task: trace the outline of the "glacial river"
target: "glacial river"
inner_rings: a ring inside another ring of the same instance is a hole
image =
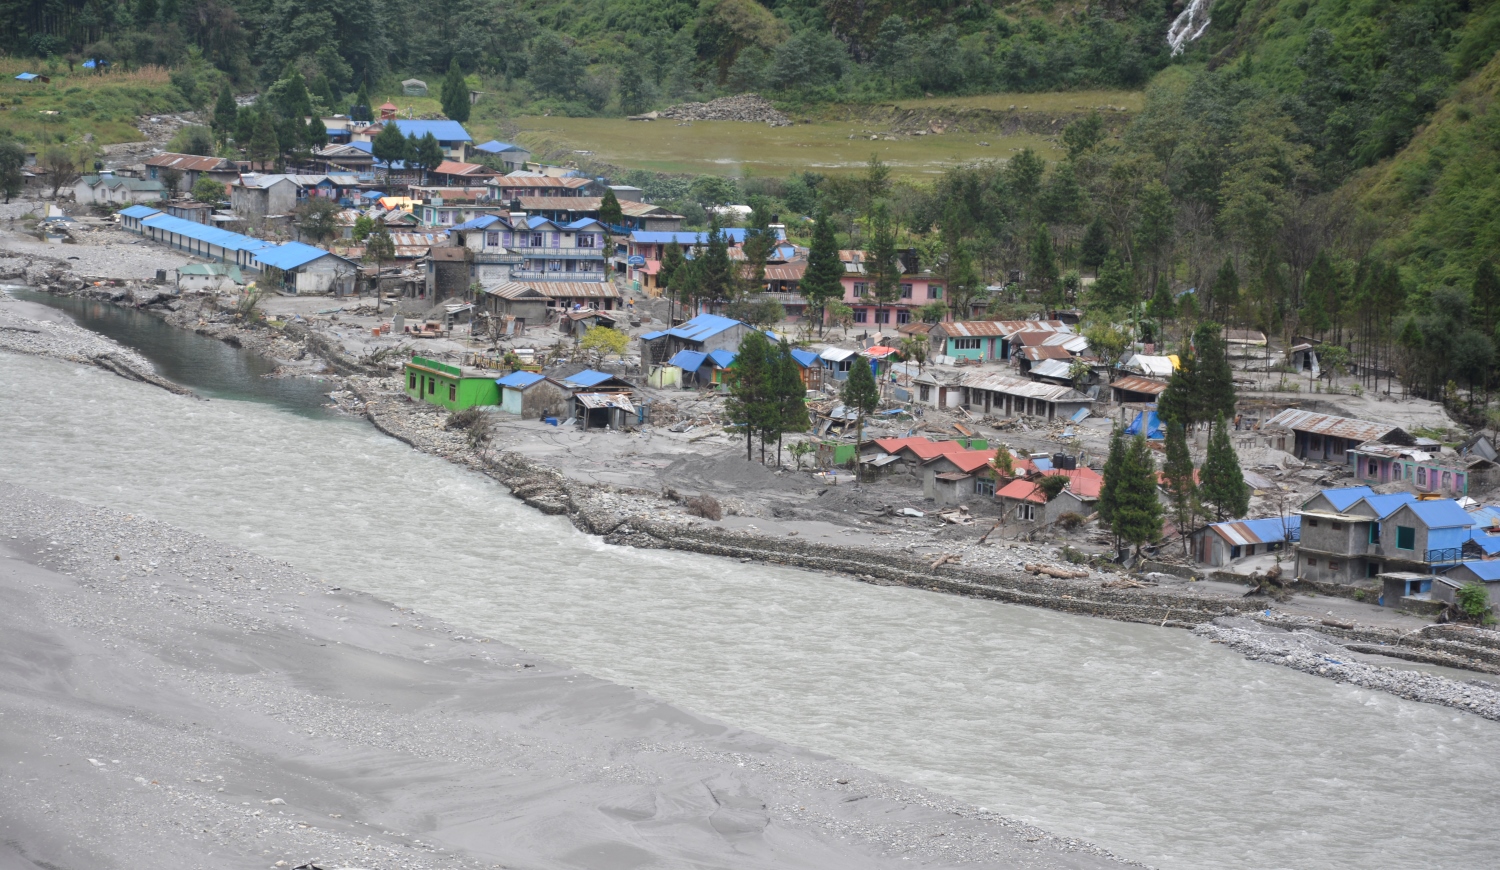
[[[361,588],[728,722],[831,754],[1109,848],[1118,854],[1164,868],[1467,868],[1493,865],[1500,840],[1494,821],[1500,772],[1500,724],[1251,662],[1189,634],[692,555],[610,547],[523,506],[491,481],[405,447],[363,423],[265,401],[239,401],[223,372],[174,371],[182,381],[216,383],[214,401],[188,400],[93,369],[0,353],[0,476],[60,495],[149,515],[297,565],[332,583]]]

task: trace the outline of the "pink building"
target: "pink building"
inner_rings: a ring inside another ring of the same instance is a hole
[[[872,287],[864,272],[864,252],[857,250],[842,250],[839,255],[846,271],[842,281],[844,288],[844,302],[853,309],[855,323],[881,327],[891,324],[905,324],[917,319],[914,310],[935,301],[945,301],[943,280],[929,271],[913,271],[907,267],[916,261],[911,252],[903,253],[900,259],[900,297],[892,302],[881,304],[875,300]]]

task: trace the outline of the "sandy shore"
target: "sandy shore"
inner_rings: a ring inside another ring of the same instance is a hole
[[[1121,865],[1089,844],[1058,839],[985,811],[672,707],[631,688],[614,685],[351,590],[330,587],[291,568],[153,521],[55,499],[24,487],[0,486],[0,866],[30,868],[167,866],[232,868],[319,865],[376,868],[563,867],[906,867],[1089,868]]]

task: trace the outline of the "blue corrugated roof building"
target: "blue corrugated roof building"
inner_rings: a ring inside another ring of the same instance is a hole
[[[1332,506],[1337,511],[1342,512],[1363,498],[1374,495],[1373,490],[1367,486],[1355,486],[1351,487],[1324,490],[1320,493]]]
[[[1453,499],[1414,501],[1411,505],[1412,511],[1431,529],[1436,529],[1460,527],[1467,528],[1472,524],[1472,519]]]
[[[800,365],[805,368],[815,368],[820,366],[818,354],[811,351],[793,348],[791,351],[792,358]]]
[[[484,229],[498,223],[508,226],[508,223],[498,216],[486,214],[474,218],[469,221],[448,228],[449,232],[457,231],[474,230]]]
[[[663,244],[676,243],[682,245],[707,245],[708,233],[701,232],[634,231],[630,237],[630,241],[642,244]],[[743,244],[746,230],[742,228],[727,228],[721,231],[728,240],[735,244]]]
[[[475,147],[474,150],[484,153],[491,154],[497,154],[510,151],[516,151],[528,153],[524,148],[508,143],[501,142],[497,140],[491,140]]]
[[[257,251],[255,259],[265,265],[287,271],[293,270],[327,256],[337,256],[324,249],[298,242],[288,242],[278,246]]]
[[[161,213],[157,209],[143,205],[135,205],[128,208],[120,210],[119,215],[130,218],[143,219],[155,214]]]
[[[1376,517],[1383,519],[1406,504],[1416,501],[1415,496],[1407,491],[1382,495],[1369,495],[1360,500],[1371,508]]]
[[[667,364],[693,373],[702,367],[708,355],[699,351],[681,350],[668,360]]]
[[[607,373],[586,369],[562,379],[569,384],[584,387],[595,386],[616,376]]]
[[[509,387],[519,389],[524,389],[545,379],[543,375],[536,373],[524,371],[518,371],[496,380],[496,384],[503,387]]]
[[[473,140],[460,122],[449,120],[435,120],[431,121],[403,120],[398,119],[387,123],[394,123],[404,136],[420,138],[430,132],[439,142],[469,142]]]
[[[151,229],[175,234],[211,245],[234,251],[255,251],[272,246],[269,242],[240,234],[163,214],[158,214],[142,219],[142,225]]]
[[[725,350],[715,350],[708,353],[709,358],[719,369],[729,369],[733,364],[736,357],[735,353]]]

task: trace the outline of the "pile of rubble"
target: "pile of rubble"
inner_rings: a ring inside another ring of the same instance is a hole
[[[675,105],[653,114],[660,118],[684,121],[739,121],[759,123],[766,123],[774,127],[789,126],[793,123],[788,117],[775,109],[770,102],[756,94],[743,94],[735,96],[720,98],[706,103],[692,102]]]

